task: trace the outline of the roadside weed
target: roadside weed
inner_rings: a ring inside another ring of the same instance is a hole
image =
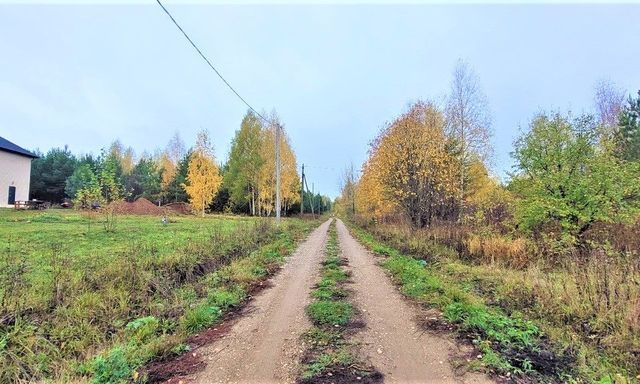
[[[197,332],[204,328],[211,326],[219,320],[221,316],[221,311],[219,307],[211,306],[204,304],[187,311],[181,321],[181,326],[189,335]]]

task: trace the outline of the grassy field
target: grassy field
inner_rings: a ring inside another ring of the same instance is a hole
[[[183,343],[187,336],[219,321],[223,314],[244,301],[252,286],[272,273],[316,222],[288,219],[278,228],[268,220],[221,216],[201,218],[186,216],[170,217],[169,223],[163,224],[159,217],[119,216],[109,225],[105,225],[106,216],[63,210],[36,212],[0,210],[0,382],[13,382],[46,378],[61,381],[84,379],[96,382],[116,382],[130,380],[144,380],[137,368],[152,359],[183,352],[189,347]]]
[[[210,216],[203,219],[187,216],[170,217],[170,225],[163,225],[160,218],[149,216],[122,216],[117,218],[115,232],[107,233],[104,228],[103,218],[96,214],[85,214],[70,210],[28,211],[18,211],[11,209],[0,209],[0,237],[9,243],[3,246],[8,247],[20,254],[35,259],[46,257],[52,246],[64,247],[69,256],[75,258],[102,256],[125,250],[133,246],[156,247],[159,256],[163,256],[174,251],[176,247],[183,246],[193,241],[199,241],[207,238],[215,231],[229,231],[253,221],[253,219],[240,217]]]

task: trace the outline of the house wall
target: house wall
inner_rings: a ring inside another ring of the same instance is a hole
[[[30,174],[31,170],[31,158],[0,150],[0,207],[13,207],[8,204],[8,198],[9,186],[16,186],[16,201],[25,201],[29,199]]]

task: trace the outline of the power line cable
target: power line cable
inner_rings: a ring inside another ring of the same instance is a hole
[[[160,0],[156,0],[159,5],[164,11],[188,41],[209,66],[217,75],[237,97],[254,113],[264,121],[268,123],[269,121],[263,116],[246,101],[221,74],[210,61],[197,46],[183,29],[177,22],[171,14],[165,7]]]
[[[267,124],[271,124],[272,123],[263,116],[244,99],[222,75],[211,62],[203,53],[183,29],[162,3],[160,0],[155,0],[192,46],[209,66],[227,86],[247,107]],[[276,218],[279,223],[280,220],[280,170],[281,166],[280,159],[280,144],[279,135],[282,128],[280,124],[275,124],[276,134],[276,181],[277,186],[276,189]]]

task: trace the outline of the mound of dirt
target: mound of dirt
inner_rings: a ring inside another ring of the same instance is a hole
[[[176,202],[174,203],[170,203],[163,206],[164,209],[171,213],[178,214],[187,215],[192,213],[192,208],[188,203],[182,202]]]
[[[133,202],[129,202],[123,201],[117,203],[116,209],[118,213],[128,215],[164,215],[164,210],[145,198],[140,198]]]

